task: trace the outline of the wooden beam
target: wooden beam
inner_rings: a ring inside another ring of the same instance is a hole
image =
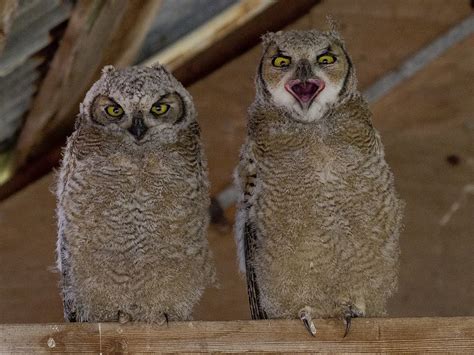
[[[18,6],[18,0],[2,0],[0,3],[0,55],[1,55],[7,39],[15,14],[16,10]]]
[[[58,156],[58,152],[65,141],[64,134],[70,130],[81,99],[103,64],[116,63],[121,66],[126,64],[130,55],[120,55],[111,49],[102,54],[102,44],[115,41],[107,39],[108,30],[113,24],[98,26],[101,22],[123,17],[125,0],[107,1],[104,6],[113,6],[108,10],[97,6],[98,0],[88,2],[83,0],[76,5],[60,47],[54,58],[48,73],[33,104],[18,142],[15,155],[16,171],[9,181],[0,187],[0,201],[8,197],[42,176],[60,163],[51,158]],[[279,30],[309,11],[320,0],[277,1],[259,0],[243,0],[201,27],[146,63],[150,65],[158,60],[174,70],[174,74],[186,85],[190,85],[258,43],[260,36],[266,32]],[[124,21],[119,32],[125,37],[133,24]],[[133,42],[131,38],[124,41],[117,40],[121,36],[114,35],[116,45],[126,48],[125,43]],[[146,10],[145,2],[151,4],[153,0],[130,2]],[[127,21],[140,18],[143,28],[145,21],[135,12]],[[138,46],[138,39],[132,46]],[[148,15],[154,11],[148,10]],[[51,134],[56,129],[56,135]],[[87,31],[80,30],[87,27]]]
[[[7,180],[4,184],[0,186],[0,202],[26,186],[47,174],[54,168],[58,167],[61,157],[62,146],[57,145],[47,153],[41,156],[30,163],[23,166],[17,171],[13,177]],[[9,160],[6,163],[6,168],[9,168]],[[0,154],[0,165],[2,159]],[[0,181],[2,177],[0,174]]]
[[[233,31],[237,31],[246,26],[257,16],[263,13],[276,3],[271,0],[240,0],[187,35],[177,41],[162,51],[144,61],[141,65],[150,66],[157,63],[164,63],[170,71],[174,71],[184,66],[192,60],[199,59],[199,55],[209,50],[212,46],[221,41]],[[258,32],[254,35],[258,36]]]
[[[144,65],[152,65],[159,62],[166,65],[184,85],[190,85],[257,44],[264,33],[279,30],[300,17],[308,13],[313,6],[320,0],[279,1],[267,0],[242,0],[223,12],[168,48],[142,63]]]
[[[100,353],[123,352],[257,352],[337,352],[372,352],[376,353],[389,352],[445,352],[468,353],[474,352],[474,317],[458,317],[454,318],[388,318],[354,319],[350,334],[343,339],[344,328],[341,320],[315,320],[318,329],[315,337],[310,336],[298,320],[233,321],[223,322],[172,322],[164,326],[142,324],[92,323],[34,324],[0,325],[0,353],[23,352],[28,353],[51,352],[69,353],[90,352]]]
[[[41,85],[27,117],[16,147],[15,160],[16,166],[20,167],[24,165],[28,157],[42,153],[46,150],[45,145],[52,133],[60,127],[72,127],[78,108],[79,103],[90,86],[99,76],[101,68],[107,64],[113,64],[120,67],[128,65],[132,62],[140,47],[161,3],[161,0],[145,0],[141,1],[123,0],[110,1],[96,0],[91,1],[79,0],[75,6],[65,33],[47,74]]]

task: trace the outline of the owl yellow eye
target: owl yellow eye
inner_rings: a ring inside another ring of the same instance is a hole
[[[169,110],[170,106],[171,105],[165,104],[154,104],[151,109],[150,111],[155,115],[161,115],[165,113]]]
[[[119,105],[108,105],[105,110],[108,115],[112,117],[119,117],[123,115],[124,111]]]
[[[282,56],[278,56],[274,58],[272,62],[273,66],[278,67],[287,67],[289,66],[291,62],[291,58],[290,57]]]
[[[318,63],[321,64],[331,64],[335,62],[336,60],[336,59],[333,55],[327,54],[323,54],[317,58]]]

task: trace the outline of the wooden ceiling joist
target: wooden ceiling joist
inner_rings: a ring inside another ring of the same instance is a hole
[[[142,63],[144,65],[152,65],[158,62],[165,64],[184,85],[190,85],[257,44],[264,33],[279,30],[298,18],[306,14],[320,0],[277,1],[271,0],[241,0],[173,45]]]
[[[0,3],[0,56],[1,54],[6,42],[7,37],[11,27],[15,12],[18,6],[18,0],[2,0]]]
[[[46,149],[42,146],[52,133],[59,127],[72,125],[78,110],[78,105],[87,90],[99,74],[102,67],[107,64],[112,64],[119,67],[128,65],[132,63],[142,43],[161,2],[157,0],[131,1],[124,0],[108,1],[96,0],[92,1],[80,0],[76,5],[61,43],[54,57],[49,70],[41,85],[38,93],[27,116],[16,147],[15,156],[15,161],[17,168],[23,166],[29,156],[35,155],[36,148],[40,153]]]
[[[49,71],[26,119],[26,123],[20,135],[15,154],[16,171],[10,180],[0,187],[0,200],[4,199],[45,174],[59,163],[60,148],[64,143],[65,135],[69,133],[78,110],[79,103],[103,66],[109,64],[124,66],[129,64],[139,48],[158,7],[157,0],[135,1],[118,0],[114,1],[91,1],[79,0],[76,6],[61,44],[53,60]],[[260,0],[241,0],[161,53],[142,64],[150,65],[158,61],[168,66],[183,84],[190,85],[257,44],[262,34],[271,31],[277,31],[307,13],[319,0],[278,1]],[[50,143],[56,139],[55,145]]]

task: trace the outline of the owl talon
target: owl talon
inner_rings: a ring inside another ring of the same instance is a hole
[[[343,338],[344,338],[349,334],[351,326],[351,322],[353,318],[356,318],[365,314],[361,311],[351,305],[349,305],[347,309],[344,313],[344,319],[346,324],[345,331]]]
[[[121,324],[125,324],[131,321],[131,316],[125,312],[119,311],[118,314],[118,322]]]
[[[315,336],[317,331],[315,326],[312,320],[310,309],[306,307],[299,312],[299,316],[308,332],[314,337]]]
[[[345,324],[346,322],[345,332],[343,338],[345,338],[348,334],[350,330],[351,324],[352,316],[349,315],[345,317]]]
[[[169,326],[169,317],[167,313],[163,313],[165,318],[166,325]]]

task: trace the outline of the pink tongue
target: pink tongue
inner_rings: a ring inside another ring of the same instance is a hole
[[[316,84],[309,82],[305,82],[307,83],[298,83],[292,86],[291,89],[301,100],[301,101],[305,102],[310,101],[314,94],[318,89],[318,87]]]

